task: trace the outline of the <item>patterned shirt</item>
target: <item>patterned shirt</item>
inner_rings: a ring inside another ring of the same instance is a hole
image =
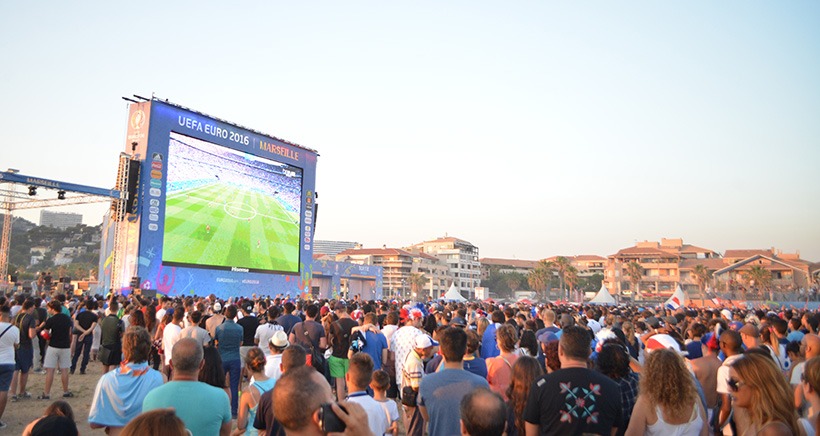
[[[390,344],[390,351],[395,352],[395,366],[398,384],[400,389],[403,385],[402,380],[398,378],[398,375],[402,373],[405,361],[408,355],[413,349],[415,337],[426,334],[414,326],[405,326],[400,328],[396,331]],[[423,371],[423,364],[422,366],[422,373]]]
[[[624,427],[629,423],[633,409],[637,399],[639,383],[639,374],[630,371],[628,375],[623,378],[616,380],[621,390],[621,402],[623,413],[623,419]]]

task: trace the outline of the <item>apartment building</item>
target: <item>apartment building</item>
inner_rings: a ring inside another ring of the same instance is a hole
[[[491,270],[495,270],[499,273],[503,274],[510,273],[518,273],[526,275],[537,267],[538,261],[530,260],[507,259],[497,258],[479,258],[480,268],[480,279],[489,279]]]
[[[383,293],[387,298],[423,298],[427,296],[438,298],[447,290],[449,285],[453,280],[449,273],[450,269],[447,264],[434,256],[419,252],[414,253],[403,249],[382,247],[384,248],[356,248],[343,251],[335,256],[336,262],[346,262],[361,265],[374,265],[382,267]],[[425,285],[415,290],[415,295],[411,278],[412,274],[422,274],[426,279]]]
[[[82,223],[82,214],[62,212],[54,212],[47,210],[40,210],[40,216],[39,225],[63,229],[74,227]]]
[[[604,272],[604,283],[611,292],[626,295],[632,295],[635,291],[626,266],[632,262],[637,262],[643,270],[638,284],[643,294],[670,295],[681,281],[681,263],[685,260],[702,260],[715,258],[720,256],[713,250],[683,243],[681,238],[663,239],[659,242],[655,241],[648,241],[638,242],[635,246],[622,249],[616,253],[607,257],[606,266]]]
[[[447,265],[456,288],[465,298],[474,298],[476,287],[480,286],[481,280],[481,267],[478,247],[465,240],[452,237],[443,237],[438,239],[422,242],[406,248],[411,251],[428,254],[436,257]]]

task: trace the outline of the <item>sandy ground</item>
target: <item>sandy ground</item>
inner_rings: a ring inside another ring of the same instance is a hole
[[[32,398],[12,402],[10,396],[5,411],[0,419],[9,426],[1,431],[0,433],[19,435],[30,422],[39,417],[50,403],[56,400],[65,400],[72,406],[79,431],[83,435],[105,435],[104,430],[92,430],[87,421],[93,394],[97,381],[102,373],[102,365],[98,362],[89,362],[86,375],[80,375],[79,367],[74,375],[69,375],[69,390],[74,393],[74,398],[62,398],[62,387],[58,373],[55,373],[55,378],[51,391],[51,401],[37,400],[36,397],[42,393],[44,387],[46,375],[32,372],[29,376],[27,391],[31,393]]]

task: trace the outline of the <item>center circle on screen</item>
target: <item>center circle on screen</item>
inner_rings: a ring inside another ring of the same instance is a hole
[[[239,219],[251,219],[255,217],[258,213],[256,209],[249,205],[245,204],[241,202],[232,202],[224,205],[223,208],[226,213],[232,217]]]

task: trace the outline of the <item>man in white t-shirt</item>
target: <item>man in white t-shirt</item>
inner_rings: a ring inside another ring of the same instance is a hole
[[[10,322],[10,308],[3,305],[0,309],[0,418],[2,418],[8,398],[8,393],[13,375],[15,370],[15,348],[19,343],[19,329]],[[0,428],[4,428],[8,425],[0,421]]]
[[[165,358],[166,371],[170,368],[170,364],[173,347],[180,338],[180,334],[182,329],[183,318],[185,313],[181,306],[174,309],[171,323],[166,325],[163,332],[163,347]]]
[[[347,401],[360,404],[364,409],[367,414],[369,428],[374,435],[384,435],[390,427],[392,421],[381,404],[372,397],[366,393],[366,389],[369,385],[373,374],[374,363],[371,357],[367,354],[363,352],[353,354],[349,361],[349,370],[345,375],[345,379],[348,391]]]
[[[722,401],[718,419],[718,427],[723,426],[723,434],[728,436],[732,434],[728,421],[729,415],[732,410],[732,401],[731,396],[732,392],[728,384],[730,365],[736,360],[742,356],[742,341],[740,333],[732,330],[728,330],[721,333],[719,341],[720,350],[724,353],[726,357],[717,371],[717,386],[716,391],[720,396]],[[735,415],[742,409],[735,408]],[[735,417],[736,422],[738,417]]]
[[[267,316],[268,322],[264,324],[261,324],[257,327],[254,338],[254,342],[259,346],[267,357],[271,355],[270,349],[267,345],[277,331],[284,331],[283,327],[277,324],[275,320],[276,310],[274,307],[268,308]]]

